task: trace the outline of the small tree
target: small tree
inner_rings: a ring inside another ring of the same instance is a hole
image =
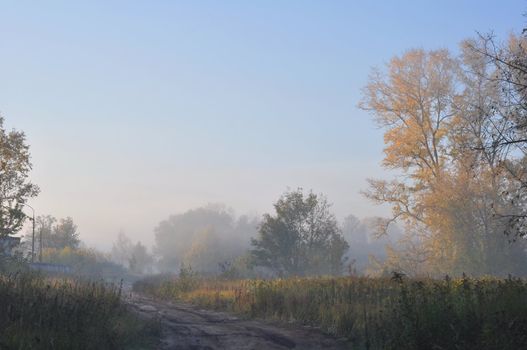
[[[148,253],[147,248],[140,242],[138,242],[133,246],[129,260],[129,267],[131,271],[137,273],[141,274],[150,269],[153,262],[153,257]]]
[[[111,256],[114,261],[123,266],[127,266],[130,258],[132,254],[133,247],[134,247],[132,242],[130,238],[122,231],[118,235],[117,240],[112,244]]]
[[[324,196],[310,192],[305,195],[301,188],[297,190],[284,193],[274,205],[276,215],[265,214],[259,229],[259,236],[251,241],[254,248],[251,252],[256,265],[265,266],[273,269],[282,275],[331,274],[339,274],[342,268],[344,255],[349,246],[342,236],[334,215],[329,212],[330,206]]]
[[[162,272],[173,272],[179,270],[181,264],[190,265],[196,272],[210,274],[219,273],[218,263],[233,259],[244,254],[249,246],[249,238],[256,234],[257,222],[245,216],[237,218],[232,210],[221,204],[209,204],[209,205],[190,210],[180,214],[172,215],[167,219],[162,221],[155,229],[155,241],[154,252],[159,257],[158,266]]]
[[[27,216],[23,212],[23,205],[31,198],[37,196],[39,192],[39,188],[30,182],[28,178],[32,166],[30,159],[29,147],[26,142],[24,133],[16,130],[6,131],[4,127],[4,119],[0,116],[0,237],[15,234],[20,230]]]
[[[35,247],[39,246],[41,239],[43,249],[51,248],[60,250],[67,247],[74,249],[78,249],[81,243],[77,226],[71,217],[58,219],[51,215],[42,215],[37,217],[36,216],[35,235]],[[31,248],[33,236],[31,230],[29,230],[24,237],[25,244],[28,250]]]
[[[60,219],[53,229],[53,233],[50,238],[51,240],[48,244],[53,247],[61,249],[67,247],[75,249],[79,247],[80,242],[78,229],[76,225],[71,217]]]

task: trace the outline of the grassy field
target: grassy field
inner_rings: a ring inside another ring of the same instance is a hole
[[[26,272],[0,276],[0,349],[139,349],[152,348],[157,330],[155,325],[139,319],[128,310],[121,299],[121,291],[119,287],[105,284],[101,282],[84,282],[71,279],[46,277],[33,273]]]
[[[205,279],[190,275],[184,275],[179,278],[167,276],[154,276],[135,283],[134,290],[156,297],[196,304],[202,307],[230,311],[253,318],[263,318],[305,324],[319,327],[329,333],[349,338],[360,349],[527,349],[527,281],[518,279],[470,278],[435,280],[430,279],[414,280],[403,278],[376,279],[363,277],[321,278],[297,278],[270,280],[240,280],[236,281]]]

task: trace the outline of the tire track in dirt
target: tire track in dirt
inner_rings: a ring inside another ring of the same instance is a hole
[[[137,294],[132,294],[128,302],[136,312],[147,318],[160,320],[162,330],[162,338],[158,349],[167,350],[217,350],[221,349],[238,350],[262,350],[266,349],[275,350],[300,349],[304,350],[325,349],[351,349],[350,344],[344,340],[331,337],[314,328],[277,325],[266,322],[241,319],[227,313],[199,309],[193,306],[154,300]]]

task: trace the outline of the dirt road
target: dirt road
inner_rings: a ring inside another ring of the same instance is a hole
[[[162,330],[162,338],[159,349],[182,350],[207,350],[226,349],[230,350],[269,349],[350,349],[350,345],[343,340],[338,340],[323,334],[319,331],[311,328],[274,325],[270,323],[241,319],[226,313],[202,310],[192,306],[152,300],[138,295],[132,295],[129,302],[136,311],[146,317],[160,319]]]

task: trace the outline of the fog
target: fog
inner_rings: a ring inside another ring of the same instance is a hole
[[[369,253],[385,257],[384,246],[395,242],[400,236],[373,241],[372,217],[388,217],[392,214],[390,200],[371,201],[360,192],[372,188],[366,179],[397,180],[402,176],[421,177],[402,163],[384,166],[400,144],[419,133],[412,130],[395,140],[390,126],[375,123],[383,111],[373,117],[367,112],[379,104],[364,105],[365,87],[380,92],[369,74],[373,67],[383,67],[396,54],[415,47],[449,49],[455,57],[461,54],[459,43],[480,31],[491,31],[502,38],[522,25],[514,4],[503,5],[498,12],[455,17],[459,14],[474,12],[467,4],[432,5],[425,26],[414,19],[422,14],[411,3],[382,7],[349,5],[289,4],[279,11],[255,6],[186,6],[174,4],[154,5],[147,11],[137,4],[123,9],[116,5],[88,4],[66,10],[57,5],[10,8],[0,29],[11,34],[3,42],[5,51],[0,68],[5,83],[0,86],[0,108],[7,130],[22,130],[30,147],[32,167],[29,180],[40,187],[40,194],[28,200],[37,216],[52,215],[57,218],[73,218],[83,244],[109,254],[120,232],[140,251],[144,246],[156,253],[156,233],[161,222],[212,205],[225,206],[232,224],[212,228],[196,227],[188,231],[189,241],[177,247],[179,263],[192,244],[193,235],[213,237],[221,246],[223,236],[236,232],[231,244],[245,242],[238,252],[219,256],[227,260],[249,248],[249,242],[259,234],[257,227],[239,231],[236,224],[242,216],[258,222],[275,211],[273,206],[285,194],[300,188],[318,194],[331,205],[325,223],[330,227],[326,249],[347,250],[345,255],[361,269],[366,268]],[[351,235],[348,216],[359,218],[365,240]],[[473,228],[440,227],[437,232],[474,232]],[[338,226],[351,247],[349,251],[339,239]],[[377,23],[379,14],[391,20]],[[27,221],[21,235],[32,228]],[[386,32],[392,31],[393,40],[386,40]],[[444,18],[450,18],[450,25],[444,29]],[[411,55],[400,62],[412,63]],[[425,219],[435,221],[434,212]],[[332,264],[326,261],[321,271]],[[412,155],[403,155],[413,162]]]
[[[43,190],[32,202],[38,213],[75,218],[84,242],[108,251],[119,230],[151,246],[155,225],[165,217],[210,203],[224,203],[238,214],[262,215],[272,209],[272,204],[287,187],[310,189],[327,195],[339,220],[351,213],[360,217],[388,214],[387,208],[373,205],[358,194],[366,187],[365,178],[389,178],[388,172],[380,167],[383,145],[382,133],[366,113],[356,108],[371,67],[381,65],[403,48],[441,45],[456,50],[459,41],[491,25],[496,34],[509,33],[519,5],[503,6],[492,20],[487,13],[452,19],[452,13],[463,13],[459,5],[435,6],[424,27],[416,20],[416,7],[409,3],[381,9],[391,21],[379,23],[372,20],[380,14],[378,6],[332,5],[330,15],[318,5],[287,4],[276,17],[271,8],[208,5],[212,8],[156,4],[147,11],[139,5],[127,6],[125,11],[117,5],[87,4],[66,10],[57,5],[8,8],[0,30],[12,34],[4,38],[1,72],[4,82],[0,88],[0,110],[5,117],[7,127],[25,131],[31,149],[33,166],[31,178]],[[384,39],[387,31],[397,31],[389,43]],[[443,31],[443,18],[451,18],[451,24]],[[272,23],[256,20],[268,15]]]
[[[82,238],[87,244],[107,251],[120,230],[135,240],[140,240],[150,246],[154,241],[154,229],[161,220],[173,214],[178,214],[211,203],[223,203],[232,208],[239,215],[246,214],[257,217],[272,210],[272,203],[289,187],[294,188],[298,186],[327,194],[331,201],[336,215],[341,218],[351,213],[360,216],[382,215],[387,212],[386,208],[373,205],[362,198],[358,192],[367,185],[364,180],[366,173],[374,175],[378,169],[375,165],[363,165],[360,172],[350,165],[329,164],[324,166],[305,168],[285,168],[272,171],[264,169],[231,169],[223,171],[216,169],[185,169],[185,174],[143,174],[143,179],[137,180],[135,184],[110,182],[112,185],[98,182],[94,178],[69,183],[62,178],[47,179],[43,177],[39,182],[39,171],[35,171],[34,181],[43,188],[42,194],[33,202],[38,214],[52,213],[58,216],[72,216],[78,224]],[[35,170],[40,165],[35,158]]]

